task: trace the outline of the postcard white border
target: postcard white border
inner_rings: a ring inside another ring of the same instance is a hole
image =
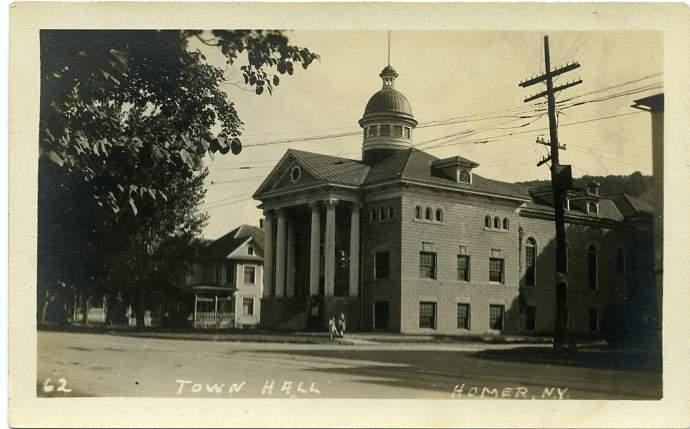
[[[10,9],[9,212],[9,312],[10,426],[37,427],[225,427],[229,426],[370,427],[471,426],[494,427],[689,427],[689,385],[690,291],[688,272],[689,229],[688,224],[689,144],[690,13],[686,4],[636,4],[436,3],[327,3],[99,3],[17,2]],[[101,398],[56,399],[36,398],[36,327],[35,310],[37,157],[39,99],[38,32],[42,28],[277,28],[311,30],[505,30],[548,31],[655,30],[664,32],[665,139],[665,197],[664,332],[664,399],[657,401],[559,401],[357,400],[260,400]]]

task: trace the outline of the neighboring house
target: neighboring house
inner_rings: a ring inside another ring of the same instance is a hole
[[[193,297],[187,318],[194,328],[239,328],[259,325],[261,310],[261,298],[263,286],[263,232],[260,228],[248,225],[242,225],[214,241],[207,241],[199,262],[195,263],[184,287],[185,291]]]
[[[517,185],[485,178],[475,172],[480,164],[459,156],[440,159],[413,146],[415,120],[408,100],[393,86],[398,74],[389,66],[382,71],[383,88],[372,96],[359,123],[363,130],[362,161],[289,149],[254,194],[265,214],[265,267],[262,325],[268,328],[305,329],[308,315],[316,318],[320,329],[324,329],[329,317],[345,312],[350,330],[382,330],[406,333],[455,335],[509,332],[552,333],[555,319],[555,231],[551,190],[527,190]],[[630,199],[613,200],[602,195],[596,182],[569,193],[565,208],[569,267],[568,278],[568,321],[571,332],[598,335],[621,329],[640,317],[628,302],[633,291],[653,287],[649,209]]]

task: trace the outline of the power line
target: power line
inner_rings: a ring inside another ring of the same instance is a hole
[[[450,116],[445,119],[438,119],[420,123],[417,129],[442,126],[506,118],[524,119],[532,117],[536,114],[544,111],[542,103],[534,103],[527,106],[515,106],[510,108],[475,114]],[[645,91],[659,88],[656,83],[628,90],[623,92],[584,102],[564,104],[589,95],[593,95],[639,82],[658,76],[664,73],[656,73],[639,78],[619,83],[558,101],[558,105],[563,109],[593,102],[599,102],[634,94],[638,91]],[[272,145],[276,144],[305,143],[323,140],[357,136],[361,135],[362,130],[302,137],[297,137],[250,144],[245,144],[244,148]]]
[[[475,144],[479,142],[486,143],[490,142],[495,139],[505,137],[532,133],[539,131],[547,130],[548,128],[543,127],[539,128],[516,132],[492,136],[489,136],[483,139],[479,139],[471,141],[448,143],[433,147],[440,147],[451,146],[461,144]],[[584,123],[593,122],[620,117],[628,116],[644,112],[640,111],[638,112],[632,112],[589,119],[581,121],[573,122],[559,125],[561,127],[570,126]]]
[[[213,180],[208,183],[208,185],[216,185],[220,184],[237,183],[241,182],[256,179],[263,178],[266,176],[262,175],[256,175],[258,176],[253,176],[235,179],[223,180],[217,181],[213,181]]]

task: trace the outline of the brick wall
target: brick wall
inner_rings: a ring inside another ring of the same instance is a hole
[[[519,317],[517,312],[518,294],[518,217],[516,210],[518,204],[442,192],[417,191],[411,188],[404,191],[402,202],[402,278],[401,311],[403,315],[401,322],[401,331],[405,333],[424,333],[456,335],[485,333],[489,331],[489,305],[503,305],[505,309],[504,332],[513,332],[519,330]],[[419,267],[419,253],[426,247],[437,253],[437,278],[433,280],[420,278]],[[421,301],[436,302],[436,330],[419,328],[419,305]],[[504,260],[504,283],[489,282],[489,260],[493,253],[499,253]],[[470,258],[470,282],[457,280],[457,257],[460,251],[460,246],[464,246]],[[457,303],[470,303],[470,330],[457,328]],[[421,206],[423,212],[430,206],[434,214],[439,207],[443,212],[443,222],[421,220],[415,219],[415,208]],[[486,215],[493,217],[498,216],[501,221],[501,228],[485,228],[484,221]],[[502,228],[503,218],[508,218],[509,226],[507,230]]]
[[[589,308],[599,309],[600,324],[602,332],[615,327],[626,315],[621,313],[624,307],[626,289],[634,288],[634,274],[631,270],[622,275],[616,273],[616,250],[620,247],[626,249],[628,261],[635,250],[630,232],[621,227],[613,228],[604,228],[591,225],[575,224],[566,224],[566,238],[568,246],[568,287],[569,329],[575,334],[589,334]],[[531,237],[537,241],[536,283],[533,287],[524,286],[524,271],[521,280],[524,304],[537,306],[537,332],[553,332],[555,316],[555,292],[554,287],[555,265],[555,227],[551,220],[522,217],[520,223],[524,231],[524,241]],[[590,290],[588,279],[588,250],[591,244],[598,248],[598,281],[596,290]],[[524,244],[521,255],[524,261]]]
[[[361,217],[361,242],[362,262],[359,267],[362,271],[363,329],[369,330],[373,329],[374,303],[378,301],[388,302],[389,314],[389,331],[400,331],[400,284],[401,262],[401,242],[400,238],[401,222],[401,200],[399,196],[387,196],[374,193],[366,195]],[[389,279],[374,279],[374,256],[376,252],[390,252]],[[370,222],[370,210],[384,207],[384,214],[385,220]],[[387,211],[390,206],[393,210],[393,217],[389,220]]]
[[[391,330],[407,333],[456,335],[498,333],[489,327],[489,305],[504,305],[503,333],[526,333],[525,306],[536,306],[536,333],[552,333],[555,314],[555,291],[553,285],[555,265],[555,229],[552,219],[521,216],[518,203],[474,196],[405,188],[395,201],[400,218],[389,224],[364,225],[366,259],[363,265],[365,280],[365,328],[371,328],[371,307],[374,300],[390,299],[392,318]],[[633,231],[618,224],[605,225],[593,221],[566,225],[569,249],[569,326],[574,333],[589,334],[589,308],[599,309],[600,332],[615,329],[628,317],[625,297],[635,285],[639,276],[632,265],[636,250]],[[526,286],[524,282],[525,241],[531,236],[537,243],[536,286]],[[391,251],[391,278],[387,281],[373,280],[373,252],[375,248]],[[596,290],[589,290],[586,252],[592,243],[598,250],[598,286]],[[419,328],[419,302],[436,302],[436,328]],[[436,279],[420,278],[420,252],[424,249],[436,254]],[[489,259],[495,255],[504,259],[504,283],[489,281]],[[462,251],[470,257],[470,281],[462,281],[457,278],[457,257]],[[470,326],[468,330],[457,327],[457,307],[459,303],[470,304]],[[628,269],[625,274],[617,274],[615,255],[618,248],[625,248]],[[427,206],[432,208],[433,221],[415,219],[417,205],[421,208],[424,219]],[[435,221],[436,209],[443,211],[443,222]],[[485,227],[485,216],[492,217],[491,227]],[[494,228],[493,219],[499,216],[500,228]],[[400,242],[396,242],[396,230],[399,226]],[[503,219],[508,219],[508,229],[503,228]],[[521,227],[523,231],[522,241],[519,232]]]

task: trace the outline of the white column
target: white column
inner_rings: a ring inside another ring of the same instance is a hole
[[[271,211],[266,211],[265,214],[264,229],[265,233],[264,266],[263,285],[264,283],[263,296],[265,298],[273,296],[273,268],[274,264],[273,251],[273,230],[274,216]]]
[[[275,283],[275,297],[279,298],[285,296],[286,262],[285,254],[286,246],[286,219],[284,210],[279,209],[277,212],[277,223],[276,246],[276,251],[275,262],[276,266]]]
[[[310,251],[310,295],[317,295],[319,291],[320,261],[320,206],[315,202],[310,204],[311,208],[311,228]]]
[[[359,204],[355,202],[352,207],[350,230],[350,256],[349,285],[349,289],[348,293],[350,297],[354,297],[358,296],[359,282],[359,268],[360,234],[360,208]]]
[[[291,298],[295,296],[295,227],[294,222],[288,221],[287,228],[287,241],[286,282],[286,297]]]
[[[325,288],[324,295],[329,297],[334,295],[335,279],[335,249],[336,215],[336,206],[339,200],[333,199],[326,200],[326,207],[327,211],[326,216],[325,243],[325,266],[324,270],[325,280]]]

